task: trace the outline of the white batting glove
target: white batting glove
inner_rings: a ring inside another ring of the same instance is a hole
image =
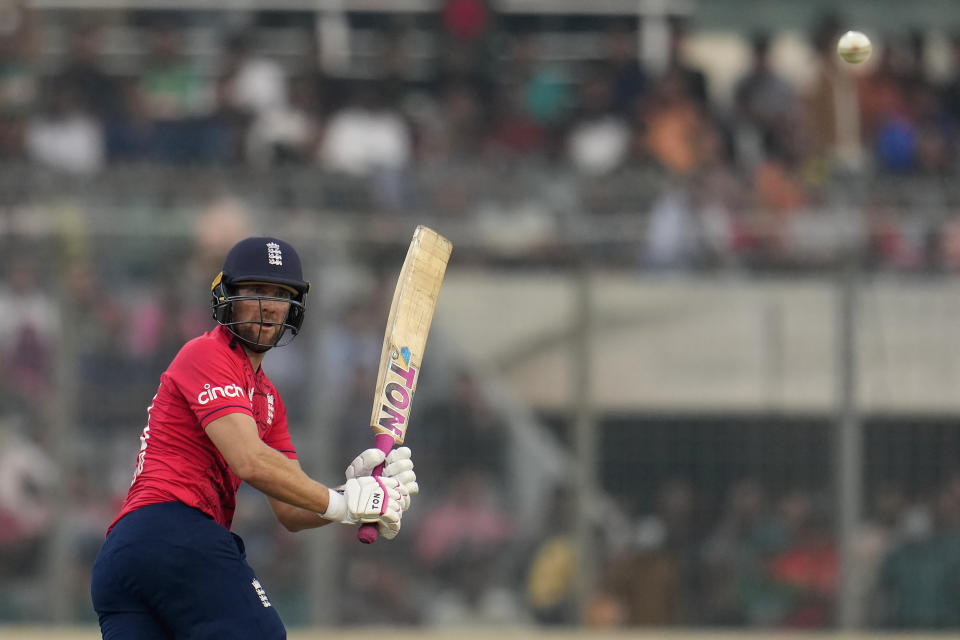
[[[400,482],[408,495],[403,505],[403,511],[409,508],[410,501],[409,496],[418,494],[419,488],[409,447],[404,446],[395,449],[385,456],[382,451],[376,448],[367,449],[357,456],[346,469],[345,474],[347,479],[358,477],[369,476],[378,464],[385,463],[383,476],[395,478]]]
[[[409,495],[401,483],[394,478],[388,476],[376,478],[372,478],[368,477],[348,480],[348,483],[352,481],[363,481],[368,478],[381,483],[388,488],[388,501],[385,510],[377,521],[379,535],[388,540],[392,540],[398,535],[401,525],[402,515],[410,501]]]
[[[396,479],[389,477],[374,478],[368,476],[348,479],[340,490],[329,490],[329,502],[326,511],[318,515],[330,521],[353,525],[363,523],[377,523],[381,534],[388,539],[394,538],[399,531],[402,514],[402,505],[404,500],[409,501],[409,497]]]
[[[399,533],[401,527],[402,513],[402,509],[397,516],[396,520],[390,519],[389,520],[383,517],[377,522],[379,535],[387,540],[393,540]]]

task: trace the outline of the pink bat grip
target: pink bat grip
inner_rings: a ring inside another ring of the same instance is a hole
[[[377,525],[372,523],[366,523],[360,526],[358,533],[358,539],[363,543],[370,544],[376,541],[379,535]],[[394,438],[388,434],[380,433],[376,435],[375,446],[386,454],[392,450],[395,443]],[[376,477],[380,476],[384,468],[384,464],[379,464],[372,473],[372,476]]]

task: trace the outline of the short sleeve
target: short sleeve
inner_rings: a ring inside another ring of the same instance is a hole
[[[245,388],[246,376],[242,365],[227,352],[212,341],[195,340],[186,344],[171,364],[165,375],[178,389],[203,428],[213,421],[231,413],[242,413],[253,416],[252,405],[250,399],[250,390]]]

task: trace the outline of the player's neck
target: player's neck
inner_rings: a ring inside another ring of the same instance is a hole
[[[265,352],[260,353],[249,350],[246,346],[241,345],[252,366],[254,372],[258,372],[265,355]]]

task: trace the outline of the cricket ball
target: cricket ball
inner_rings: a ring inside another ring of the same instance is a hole
[[[840,37],[837,46],[837,50],[840,57],[847,62],[854,64],[862,63],[870,57],[872,49],[871,43],[868,37],[860,31],[848,31]]]

